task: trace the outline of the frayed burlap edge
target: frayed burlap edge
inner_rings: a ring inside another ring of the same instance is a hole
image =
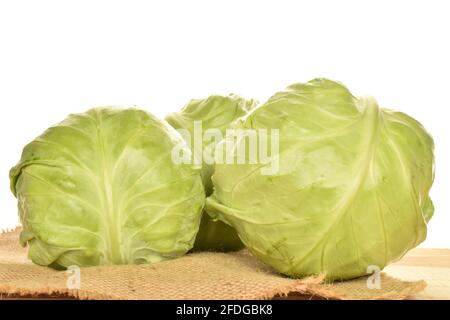
[[[356,295],[352,295],[347,292],[343,292],[336,288],[332,285],[324,285],[324,283],[310,283],[312,284],[301,285],[297,287],[297,291],[305,294],[309,294],[323,298],[333,300],[360,300],[363,298]],[[379,295],[375,295],[368,297],[364,297],[364,300],[404,300],[409,298],[421,292],[425,289],[427,285],[424,280],[411,282],[412,281],[402,281],[406,288],[399,291],[393,292],[386,292]],[[396,279],[390,278],[396,281],[401,281]],[[386,277],[389,277],[384,274],[382,274]]]
[[[56,298],[70,298],[82,300],[127,300],[127,299],[108,294],[100,293],[93,291],[82,290],[74,289],[66,289],[46,287],[40,287],[31,289],[25,288],[18,288],[13,286],[5,285],[0,285],[0,297],[3,296],[7,298],[12,297],[16,298],[16,297],[39,298],[43,296],[47,297]]]

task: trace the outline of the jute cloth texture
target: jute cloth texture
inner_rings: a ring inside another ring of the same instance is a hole
[[[380,280],[380,288],[369,288],[367,277],[344,282],[325,283],[322,277],[313,277],[302,279],[292,279],[278,274],[258,261],[246,250],[234,253],[198,253],[188,254],[180,258],[149,265],[127,266],[104,266],[75,269],[67,271],[57,271],[50,268],[35,265],[28,260],[26,248],[22,248],[18,243],[20,228],[0,234],[0,298],[41,297],[86,299],[187,299],[191,300],[272,299],[406,299],[423,290],[427,284],[423,281],[409,282],[398,280],[381,273]]]

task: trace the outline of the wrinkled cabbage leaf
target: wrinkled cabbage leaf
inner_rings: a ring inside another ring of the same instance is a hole
[[[226,129],[230,128],[234,122],[248,114],[258,103],[254,100],[247,100],[237,95],[232,94],[227,96],[213,95],[205,99],[193,99],[178,112],[168,114],[165,119],[176,129],[184,129],[188,131],[190,135],[190,139],[189,144],[193,150],[200,158],[205,151],[212,158],[214,158],[215,141],[202,135],[203,140],[201,145],[194,143],[194,121],[201,121],[201,125],[203,133],[209,129],[216,129],[220,130],[221,134],[225,135]],[[233,251],[243,248],[243,244],[239,239],[234,229],[222,222],[212,220],[207,214],[203,214],[199,231],[194,246],[194,250],[201,251],[205,250],[218,251]],[[209,164],[203,160],[201,167],[201,173],[202,179],[205,189],[206,196],[211,195],[213,188],[211,178],[214,168],[214,164]]]
[[[188,165],[175,165],[171,160],[171,149],[183,139],[173,128],[146,112],[133,108],[95,108],[84,113],[74,114],[49,129],[25,147],[20,161],[10,172],[11,189],[18,200],[19,213],[23,228],[20,237],[21,244],[29,246],[29,257],[36,264],[58,268],[74,265],[82,266],[151,263],[179,256],[191,249],[198,229],[205,196],[199,171]]]
[[[380,108],[372,97],[354,97],[343,84],[325,79],[316,79],[304,84],[295,84],[276,94],[253,112],[239,125],[244,129],[280,129],[279,171],[273,175],[262,175],[261,164],[217,164],[212,179],[216,191],[207,200],[207,212],[235,228],[240,238],[254,255],[280,272],[293,277],[324,274],[331,280],[352,278],[365,275],[372,266],[382,268],[401,257],[410,249],[421,243],[426,237],[426,226],[434,211],[429,195],[434,176],[433,140],[420,123],[403,113]]]

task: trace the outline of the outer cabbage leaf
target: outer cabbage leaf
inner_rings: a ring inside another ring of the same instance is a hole
[[[207,201],[207,212],[236,228],[240,238],[254,255],[280,272],[293,277],[301,277],[316,274],[324,274],[331,280],[353,278],[367,274],[369,266],[383,267],[401,257],[424,240],[426,236],[426,224],[433,214],[433,206],[428,194],[434,178],[433,140],[419,123],[405,114],[379,108],[374,98],[355,98],[342,84],[324,79],[316,79],[304,84],[295,84],[276,94],[249,116],[240,126],[244,128],[280,129],[279,172],[274,175],[261,175],[260,165],[217,164],[212,178],[216,191]]]
[[[171,149],[183,139],[169,126],[148,113],[137,109],[96,108],[81,114],[73,114],[59,124],[50,128],[24,148],[21,160],[10,172],[11,189],[18,199],[19,213],[23,228],[20,238],[21,245],[29,244],[29,257],[36,264],[58,268],[74,265],[82,266],[150,263],[179,256],[191,249],[198,229],[205,196],[199,172],[188,165],[175,165],[171,160]]]
[[[169,114],[166,117],[167,122],[177,129],[185,129],[191,134],[191,140],[189,143],[197,155],[201,158],[203,153],[207,153],[212,159],[214,156],[214,143],[206,137],[201,146],[193,143],[194,131],[194,121],[201,121],[203,133],[209,129],[219,129],[224,136],[226,130],[237,120],[248,114],[257,104],[255,100],[247,100],[237,95],[221,96],[216,94],[205,99],[193,99],[178,112]],[[212,220],[207,214],[203,214],[199,231],[194,246],[194,250],[232,251],[241,249],[243,245],[233,228],[222,222]],[[202,163],[201,173],[206,195],[212,194],[213,188],[211,180],[211,176],[214,170],[214,164]]]

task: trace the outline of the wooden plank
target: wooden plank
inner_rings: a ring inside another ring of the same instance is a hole
[[[411,251],[403,258],[398,262],[386,268],[385,272],[390,275],[399,279],[410,281],[417,280],[425,280],[427,283],[427,288],[421,293],[414,297],[416,299],[441,299],[450,300],[450,249],[424,249],[420,248]]]

